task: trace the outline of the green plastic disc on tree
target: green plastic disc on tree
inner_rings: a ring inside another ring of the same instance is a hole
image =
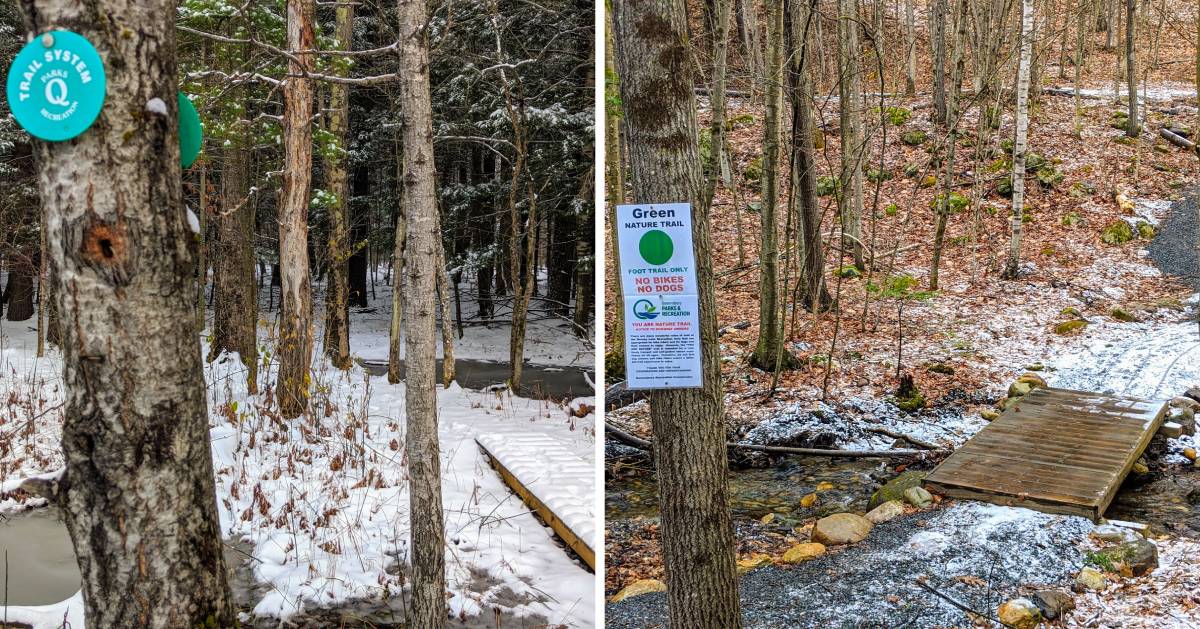
[[[185,94],[179,93],[179,133],[181,166],[186,169],[191,167],[200,154],[202,145],[202,127],[199,115],[195,107]]]

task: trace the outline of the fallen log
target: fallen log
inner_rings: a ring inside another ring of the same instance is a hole
[[[1180,135],[1173,132],[1167,128],[1164,127],[1159,129],[1159,133],[1161,136],[1177,146],[1191,150],[1195,150],[1197,144]]]
[[[881,450],[842,450],[777,446],[731,443],[727,443],[726,448],[762,452],[772,454],[822,456],[845,458],[877,458],[912,457],[945,452],[943,449],[927,450],[905,449]],[[609,422],[605,422],[605,433],[621,443],[645,451],[652,451],[653,445],[651,441],[638,437],[616,427]]]

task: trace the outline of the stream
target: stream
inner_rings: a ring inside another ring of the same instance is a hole
[[[918,581],[975,609],[993,609],[1032,586],[1060,587],[1069,582],[1085,561],[1080,547],[1093,525],[1089,520],[968,501],[953,501],[944,506],[903,516],[876,526],[866,540],[794,566],[768,566],[750,571],[739,580],[745,627],[960,627],[969,622],[961,610],[918,585]],[[1195,304],[1176,319],[1129,323],[1095,320],[1072,350],[1045,362],[1044,376],[1050,386],[1164,400],[1180,395],[1190,386],[1200,384],[1200,335]],[[770,468],[731,470],[729,478],[734,519],[745,522],[775,512],[768,526],[781,528],[837,511],[863,512],[873,490],[895,474],[878,462],[814,457],[789,457]],[[1200,540],[1200,475],[1184,464],[1181,443],[1159,437],[1147,452],[1153,463],[1169,463],[1145,476],[1128,478],[1105,514],[1107,518],[1147,523],[1156,532]],[[1198,216],[1195,195],[1175,203],[1158,237],[1148,246],[1150,260],[1162,271],[1181,277],[1200,291],[1200,262],[1197,258]],[[609,531],[618,532],[658,518],[653,472],[611,474],[606,486],[606,513]],[[606,627],[630,629],[665,626],[666,595],[653,593],[606,605]],[[800,507],[800,499],[827,482],[812,507]],[[966,577],[986,581],[986,589],[971,586]],[[620,547],[620,539],[609,539],[609,547]]]
[[[522,381],[519,396],[533,399],[569,400],[575,397],[582,397],[596,395],[590,380],[591,370],[573,366],[542,365],[526,363],[522,371]],[[481,390],[504,385],[509,376],[510,364],[506,362],[469,359],[456,359],[454,363],[456,380],[463,388]],[[372,375],[378,376],[387,375],[388,364],[384,362],[360,360],[361,366]],[[435,373],[441,374],[442,361],[439,357]],[[401,378],[404,372],[404,362],[401,360]]]

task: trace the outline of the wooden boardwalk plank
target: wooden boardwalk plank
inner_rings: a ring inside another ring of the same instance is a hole
[[[923,482],[927,488],[949,496],[1029,508],[1047,512],[1079,515],[1098,520],[1111,502],[1120,485],[1163,422],[1167,402],[1055,388],[1037,388],[1008,409],[940,464]]]

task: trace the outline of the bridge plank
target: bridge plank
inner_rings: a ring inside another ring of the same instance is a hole
[[[1112,501],[1120,485],[1163,422],[1167,402],[1056,388],[1037,388],[1008,409],[940,464],[923,482],[928,489],[948,496],[1014,506],[1020,506],[1051,513],[1078,515],[1098,520]]]

